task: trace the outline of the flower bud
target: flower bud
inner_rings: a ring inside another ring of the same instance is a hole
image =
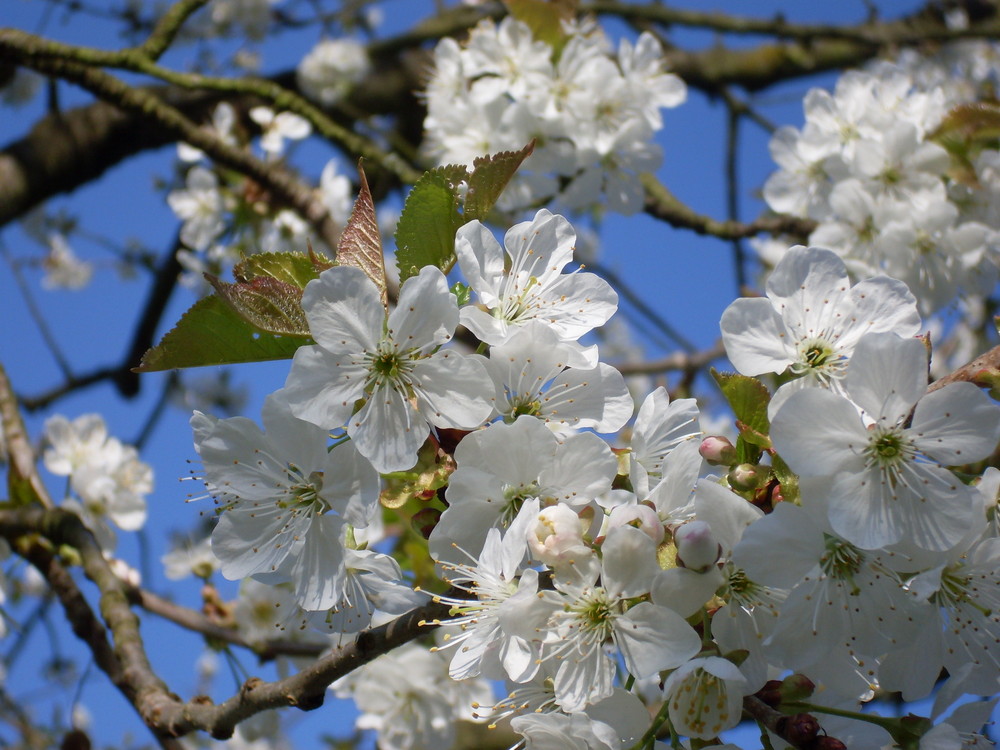
[[[608,519],[607,529],[606,533],[610,533],[613,529],[622,526],[629,525],[639,529],[648,535],[656,545],[663,541],[664,527],[655,510],[647,504],[634,504],[620,505],[613,508]]]
[[[772,708],[776,708],[780,705],[782,700],[781,687],[781,681],[773,679],[767,681],[763,687],[755,694],[757,698]]]
[[[759,467],[752,464],[745,463],[734,467],[727,476],[728,481],[731,487],[739,491],[751,491],[757,488],[767,473],[761,471]]]
[[[829,736],[823,735],[816,738],[814,742],[811,746],[814,750],[847,750],[847,746],[840,740]]]
[[[705,572],[718,562],[721,555],[721,547],[715,538],[709,525],[702,521],[690,521],[677,528],[674,534],[674,539],[677,550],[677,562],[681,566],[699,573]]]
[[[575,511],[565,504],[557,504],[545,508],[540,511],[534,524],[530,526],[527,536],[528,545],[536,559],[553,567],[561,566],[583,555],[590,553],[590,549],[583,543],[583,534],[588,526]]]
[[[718,465],[731,466],[736,463],[737,457],[736,449],[730,441],[724,436],[709,436],[703,440],[699,448],[699,452],[704,459],[711,465]]]
[[[788,676],[781,681],[779,689],[782,701],[786,702],[801,701],[809,699],[815,690],[815,685],[809,678],[801,674],[795,673]]]
[[[790,716],[779,718],[777,725],[778,732],[793,746],[798,747],[811,743],[818,735],[820,726],[815,717],[807,713],[801,713]]]

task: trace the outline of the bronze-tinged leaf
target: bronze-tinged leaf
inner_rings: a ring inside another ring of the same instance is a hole
[[[360,189],[349,220],[341,236],[337,250],[337,260],[340,265],[354,266],[362,270],[375,284],[379,290],[384,308],[388,309],[388,295],[383,250],[373,201],[363,168],[360,161],[358,165]]]
[[[474,159],[472,173],[468,180],[468,188],[465,199],[463,216],[466,222],[474,220],[485,220],[503,191],[525,159],[533,153],[536,141],[533,140],[519,151],[507,151]]]
[[[260,276],[248,281],[233,284],[222,281],[213,276],[205,274],[219,296],[241,317],[260,331],[287,336],[308,337],[310,333],[307,319],[301,305],[302,289],[296,285],[267,276]]]
[[[257,253],[243,258],[232,270],[236,282],[248,282],[258,277],[268,277],[294,286],[301,290],[312,280],[318,277],[319,272],[311,258],[300,253],[278,252],[274,253]]]

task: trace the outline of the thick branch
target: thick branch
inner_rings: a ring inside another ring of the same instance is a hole
[[[261,161],[248,152],[230,145],[211,132],[198,126],[177,109],[143,89],[135,88],[104,72],[79,63],[56,59],[19,54],[14,57],[38,71],[73,82],[121,108],[142,114],[145,118],[156,122],[172,131],[178,140],[183,140],[203,150],[218,162],[248,176],[270,191],[280,203],[290,206],[315,227],[328,246],[336,247],[338,230],[322,203],[314,195],[311,189],[286,169]],[[18,48],[18,41],[0,31],[0,59],[25,50]]]
[[[831,70],[854,67],[878,55],[893,52],[902,47],[929,41],[943,42],[966,38],[996,38],[1000,33],[1000,19],[995,8],[977,16],[967,29],[949,29],[938,9],[931,5],[915,13],[893,21],[868,21],[858,25],[794,24],[781,18],[757,19],[718,13],[681,10],[658,3],[644,4],[600,0],[584,6],[592,12],[618,16],[638,26],[654,24],[662,26],[683,25],[711,29],[724,33],[760,34],[793,40],[789,42],[767,43],[748,49],[731,49],[718,44],[707,50],[694,52],[673,48],[666,53],[668,67],[689,85],[710,92],[716,92],[726,85],[738,85],[750,91],[758,91],[776,83]]]
[[[130,699],[148,726],[159,734],[174,737],[203,729],[217,738],[229,738],[238,722],[267,709],[288,706],[309,710],[321,706],[327,688],[332,682],[382,654],[427,632],[435,621],[447,618],[450,606],[433,601],[383,626],[361,633],[355,642],[333,651],[296,675],[269,684],[255,677],[247,681],[236,695],[219,705],[213,705],[202,698],[182,702],[151,669],[139,631],[138,620],[130,608],[128,587],[111,570],[93,536],[76,515],[59,509],[28,508],[15,510],[0,510],[0,534],[17,546],[18,539],[37,533],[57,545],[65,544],[79,550],[85,575],[100,589],[100,612],[112,635],[113,662],[104,651],[95,661]],[[104,649],[98,642],[89,637],[85,641],[93,649]],[[93,623],[84,623],[88,633],[92,632]],[[67,610],[67,616],[72,619],[77,614]]]
[[[30,443],[17,403],[17,399],[4,368],[0,365],[0,425],[7,449],[9,463],[8,478],[8,489],[11,499],[17,503],[24,503],[34,500],[47,507],[52,507],[53,503],[46,488],[37,471],[35,455]]]

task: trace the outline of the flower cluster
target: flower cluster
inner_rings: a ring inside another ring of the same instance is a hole
[[[855,278],[885,273],[906,283],[918,299],[922,313],[931,313],[964,296],[987,294],[997,279],[999,224],[993,197],[998,188],[996,166],[1000,153],[987,147],[976,154],[965,175],[953,168],[952,157],[940,143],[938,128],[956,103],[959,89],[940,79],[923,76],[916,80],[905,68],[884,62],[865,71],[850,71],[841,77],[833,92],[812,88],[804,99],[805,125],[800,129],[788,126],[777,129],[771,141],[771,153],[780,168],[764,184],[764,198],[774,211],[815,219],[819,224],[810,237],[810,244],[830,248],[844,258]],[[783,250],[777,243],[767,255],[770,261]]]
[[[439,164],[470,164],[480,154],[519,149],[534,139],[536,149],[500,204],[513,210],[553,200],[572,210],[584,211],[599,207],[631,215],[641,208],[643,192],[637,176],[657,168],[663,155],[651,138],[662,126],[661,108],[678,106],[686,99],[686,89],[681,79],[664,71],[660,43],[650,34],[642,33],[634,44],[623,39],[616,56],[609,51],[609,43],[600,27],[583,25],[571,28],[558,55],[550,44],[535,38],[527,24],[508,16],[498,24],[486,20],[472,30],[464,46],[447,37],[434,50],[434,72],[426,91],[428,113],[425,123],[427,150]]]
[[[108,435],[103,418],[96,414],[85,414],[71,421],[62,416],[55,416],[47,420],[45,426],[46,448],[43,455],[45,467],[54,475],[68,477],[72,494],[64,502],[64,506],[74,509],[94,532],[102,548],[108,553],[115,548],[115,535],[108,521],[124,530],[133,531],[141,529],[146,519],[146,496],[153,491],[153,475],[151,467],[139,459],[137,450]]]
[[[422,601],[392,558],[369,547],[380,542],[380,474],[392,484],[440,471],[437,492],[421,493],[430,555],[451,591],[435,597],[451,609],[432,654],[417,645],[362,667],[336,688],[354,693],[363,712],[358,725],[377,730],[382,746],[409,750],[447,741],[454,721],[509,719],[531,748],[568,735],[576,747],[625,748],[649,731],[648,713],[638,695],[621,689],[620,674],[653,685],[674,732],[707,741],[739,722],[742,700],[781,670],[798,670],[822,687],[825,702],[841,705],[863,699],[878,685],[925,696],[942,668],[955,676],[956,690],[995,693],[1000,634],[996,482],[967,486],[947,467],[983,460],[1000,441],[1000,408],[968,382],[927,391],[928,357],[917,300],[903,282],[881,275],[851,285],[844,260],[829,249],[798,247],[788,249],[770,277],[766,297],[736,300],[721,318],[730,360],[746,377],[774,373],[785,381],[750,425],[771,453],[703,436],[697,404],[656,389],[640,405],[626,445],[615,451],[597,433],[615,433],[632,420],[634,405],[622,375],[580,340],[614,314],[618,297],[592,273],[566,273],[576,236],[567,219],[544,210],[508,231],[502,244],[476,220],[458,230],[455,253],[471,297],[461,305],[439,269],[427,265],[402,284],[395,307],[387,310],[375,285],[358,267],[333,266],[307,285],[301,301],[315,344],[298,348],[284,386],[264,406],[264,431],[242,417],[220,420],[196,412],[192,422],[207,486],[220,505],[211,544],[225,577],[275,586],[286,616],[342,640]],[[480,342],[477,354],[465,354],[449,344],[460,321]],[[496,702],[490,697],[488,681],[505,681],[510,694]],[[707,475],[703,457],[725,470],[723,477]]]
[[[308,223],[292,209],[271,206],[254,183],[239,174],[205,166],[203,152],[183,143],[177,150],[184,170],[184,184],[167,193],[167,203],[181,222],[179,260],[185,271],[183,281],[189,286],[204,288],[203,273],[217,274],[244,256],[263,251],[305,250],[309,241],[320,252],[333,253],[323,242],[311,236]],[[304,139],[312,132],[308,121],[290,112],[276,112],[266,107],[254,107],[248,114],[259,133],[257,143],[267,160],[283,159],[289,142]],[[352,207],[351,180],[340,172],[337,161],[331,159],[322,170],[316,196],[328,211],[333,222],[340,227],[346,225]],[[249,147],[248,136],[230,104],[222,102],[215,109],[209,128],[228,145]]]

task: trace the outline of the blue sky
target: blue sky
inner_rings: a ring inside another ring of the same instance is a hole
[[[602,261],[700,348],[716,341],[720,314],[737,293],[728,244],[673,230],[643,215],[632,217],[610,216],[602,223]],[[88,289],[80,292],[46,292],[40,288],[38,269],[25,268],[24,279],[63,354],[77,374],[119,361],[147,292],[148,278],[122,282],[109,267],[101,268]],[[155,183],[172,176],[174,148],[165,148],[130,160],[74,194],[52,199],[49,211],[63,209],[80,219],[80,227],[120,243],[134,238],[160,254],[172,243],[178,225]],[[692,91],[687,104],[665,113],[665,129],[657,136],[666,154],[659,178],[696,211],[724,218],[724,107]],[[168,533],[193,528],[201,507],[183,502],[192,486],[179,483],[194,457],[187,412],[169,407],[142,452],[157,474],[147,530],[151,575],[144,584],[160,592],[167,585],[158,564]],[[56,360],[43,343],[12,273],[0,272],[0,358],[19,394],[37,395],[62,381]],[[60,400],[54,411],[29,415],[29,430],[38,437],[44,418],[55,411],[71,418],[97,410],[106,417],[111,433],[125,441],[134,441],[156,403],[167,375],[144,375],[141,397],[124,403],[108,385],[99,385]],[[123,44],[108,22],[80,15],[69,18],[44,0],[4,0],[2,23],[69,42],[111,49]],[[153,661],[177,692],[187,697],[195,685],[188,665],[202,651],[201,641],[151,616],[143,616],[143,630]],[[36,628],[12,672],[11,692],[37,700],[42,716],[65,711],[78,687],[75,681],[66,691],[49,691],[37,672],[52,652],[45,628]],[[124,730],[145,743],[146,731],[104,677],[92,668],[79,693],[95,717],[95,733],[100,742],[118,743]],[[832,3],[718,0],[712,8],[764,17],[782,10],[790,20],[858,21],[868,12],[862,1]],[[774,167],[767,153],[767,133],[747,123],[739,160],[742,218],[752,219],[764,208],[754,193]],[[832,77],[789,84],[760,98],[758,105],[774,123],[801,125],[801,98],[810,85],[831,85]],[[260,47],[264,73],[293,66],[318,38],[317,29],[286,34]],[[256,419],[263,396],[283,384],[287,363],[237,367],[233,378],[252,393],[246,414]],[[434,7],[429,0],[386,0],[378,5],[384,13],[384,35],[403,29]],[[0,144],[21,138],[44,108],[44,96],[29,106],[0,115]],[[0,251],[12,258],[41,258],[41,252],[16,225],[0,231]],[[345,730],[335,711],[296,715],[298,737]],[[314,146],[302,152],[302,170],[315,179],[332,152],[325,146]],[[71,241],[78,255],[105,264],[112,258],[100,243],[77,237]],[[165,331],[194,300],[184,290],[176,294],[164,318]],[[89,96],[65,84],[58,85],[60,103],[66,108],[88,101]],[[707,33],[679,31],[675,41],[683,45],[710,46],[714,38]],[[876,2],[887,18],[915,8],[918,2]],[[172,587],[181,603],[198,607],[198,586]],[[80,654],[73,635],[64,629],[58,634],[59,653]],[[125,559],[138,560],[139,545],[123,533],[119,549]],[[194,50],[186,46],[166,56],[165,64],[182,67]],[[233,685],[223,674],[216,698],[226,698]],[[259,673],[252,657],[240,656],[250,673]],[[648,355],[659,356],[666,350],[651,344]],[[62,492],[61,480],[50,478],[53,492]],[[608,28],[615,39],[624,29]],[[31,608],[12,609],[21,617]],[[10,646],[0,641],[0,654]]]

